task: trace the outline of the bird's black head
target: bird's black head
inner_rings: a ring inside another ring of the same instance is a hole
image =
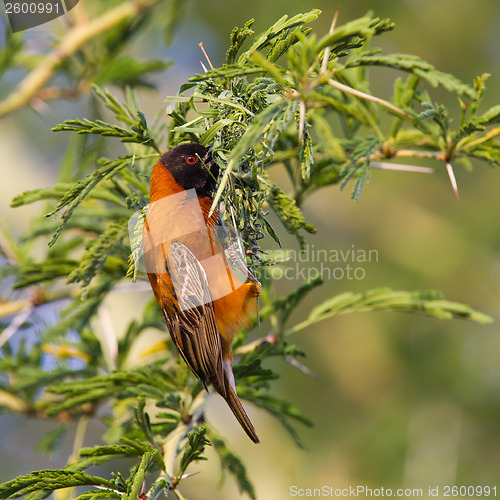
[[[160,161],[172,175],[177,183],[185,189],[196,189],[198,195],[209,195],[215,190],[217,177],[219,172],[217,164],[213,161],[211,153],[211,148],[206,148],[201,144],[193,142],[179,145],[171,149],[162,155]]]

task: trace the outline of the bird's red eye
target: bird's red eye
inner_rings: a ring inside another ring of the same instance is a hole
[[[190,156],[186,158],[186,162],[191,165],[195,163],[196,163],[196,157],[192,156]]]

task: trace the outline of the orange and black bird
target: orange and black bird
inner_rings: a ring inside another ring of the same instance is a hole
[[[150,283],[172,339],[184,360],[206,388],[209,382],[225,400],[240,424],[253,442],[259,442],[256,432],[237,395],[232,368],[233,359],[231,345],[235,333],[238,328],[249,325],[257,307],[257,297],[260,293],[260,285],[247,268],[243,258],[235,249],[236,245],[229,242],[217,209],[209,216],[219,168],[211,156],[211,149],[197,143],[187,143],[175,147],[163,154],[153,169],[150,187],[150,203],[146,218],[143,239],[146,267]]]

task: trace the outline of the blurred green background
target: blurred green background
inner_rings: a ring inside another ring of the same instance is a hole
[[[337,317],[301,332],[291,340],[307,352],[305,363],[317,377],[308,377],[290,365],[275,366],[283,376],[272,389],[291,401],[314,421],[315,427],[299,429],[309,450],[298,450],[277,422],[253,408],[248,409],[263,444],[255,446],[247,440],[220,398],[212,397],[207,415],[244,459],[260,500],[290,499],[290,487],[312,488],[364,485],[373,488],[404,488],[452,485],[481,485],[500,486],[500,339],[497,322],[484,326],[456,321],[447,322],[406,314],[368,313]],[[376,249],[379,261],[363,264],[364,280],[329,280],[311,295],[295,314],[298,319],[323,298],[344,291],[359,291],[382,285],[400,289],[441,289],[449,299],[465,302],[498,318],[500,309],[500,238],[499,173],[482,164],[472,173],[456,168],[460,199],[455,199],[445,171],[440,165],[420,164],[437,167],[435,175],[374,171],[358,205],[336,187],[325,189],[305,202],[306,216],[320,231],[308,241],[318,249]],[[152,23],[145,37],[134,41],[134,54],[173,60],[175,64],[155,78],[158,90],[141,93],[142,108],[151,117],[191,74],[200,71],[198,43],[202,40],[215,66],[222,63],[231,29],[254,16],[256,32],[266,28],[277,18],[320,7],[324,13],[314,25],[315,32],[326,32],[338,4],[340,24],[373,10],[378,17],[391,17],[397,28],[374,41],[387,51],[413,53],[467,82],[485,72],[491,73],[483,109],[499,102],[500,78],[500,3],[496,0],[352,0],[324,1],[286,0],[239,2],[228,0],[189,0],[171,47],[164,47],[160,25]],[[8,208],[13,196],[25,190],[52,185],[69,136],[49,132],[62,119],[83,116],[86,103],[84,98],[41,111],[25,110],[0,120],[1,173],[0,212],[15,234],[20,234],[40,207]],[[71,452],[70,438],[59,456],[47,460],[32,451],[47,423],[0,415],[0,481],[37,469],[61,466]],[[202,473],[186,481],[182,491],[188,499],[215,498],[222,500],[239,498],[237,488],[230,478],[214,493],[220,474],[216,456],[208,451],[209,461],[196,466]],[[148,295],[129,293],[114,299],[109,305],[118,326],[127,322],[126,311],[133,311]],[[396,71],[374,71],[372,93],[388,98]],[[29,37],[33,45],[49,41],[61,20],[31,30]],[[84,444],[96,444],[103,427],[95,421]],[[459,117],[458,104],[436,89],[432,95],[448,104]],[[298,283],[278,282],[279,291],[291,289]],[[282,176],[278,168],[272,174]]]

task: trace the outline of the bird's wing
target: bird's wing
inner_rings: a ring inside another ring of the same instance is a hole
[[[187,364],[203,383],[210,381],[218,392],[225,396],[225,391],[221,341],[216,321],[213,302],[206,273],[200,263],[186,246],[177,242],[173,242],[170,247],[170,252],[167,264],[177,297],[178,305],[174,314],[164,310],[163,313],[173,340]]]

